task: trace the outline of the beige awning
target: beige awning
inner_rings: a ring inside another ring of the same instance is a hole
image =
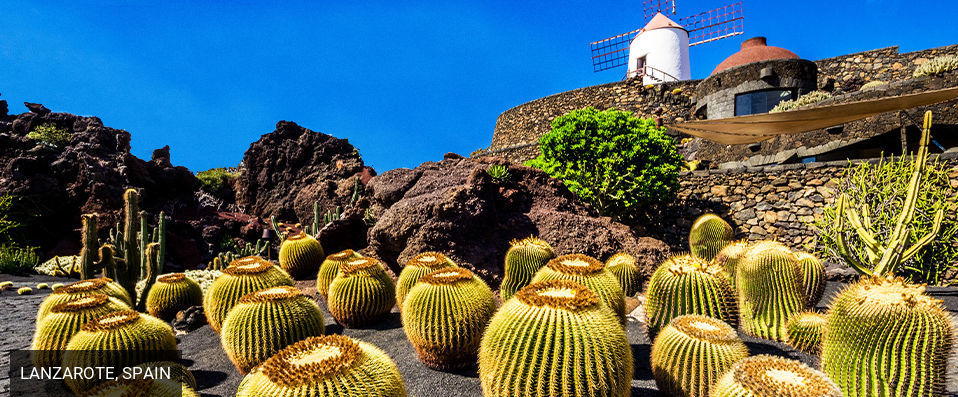
[[[948,88],[920,93],[837,104],[801,109],[777,113],[752,115],[712,120],[698,120],[675,124],[666,124],[668,128],[694,136],[725,144],[747,144],[763,141],[778,135],[798,133],[822,129],[873,116],[881,113],[919,107],[947,101],[958,97],[958,87]]]

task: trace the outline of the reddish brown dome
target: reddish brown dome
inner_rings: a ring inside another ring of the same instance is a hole
[[[713,70],[712,75],[733,67],[755,62],[778,59],[800,59],[797,55],[790,51],[779,47],[767,46],[766,37],[755,37],[744,41],[741,45],[741,50],[725,59]]]

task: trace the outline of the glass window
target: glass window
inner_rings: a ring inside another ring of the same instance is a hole
[[[736,95],[735,116],[767,113],[779,103],[786,100],[794,99],[795,93],[794,89],[772,89],[770,90],[756,91]]]

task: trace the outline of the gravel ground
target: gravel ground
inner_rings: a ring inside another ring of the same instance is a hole
[[[375,328],[344,329],[333,321],[321,299],[319,304],[327,319],[327,332],[340,333],[372,343],[387,352],[398,365],[410,396],[452,395],[469,396],[481,396],[480,384],[475,369],[449,373],[430,370],[420,363],[413,348],[406,338],[401,326],[399,313],[393,312]],[[233,396],[242,376],[232,365],[220,346],[219,336],[206,325],[194,332],[177,336],[184,360],[194,374],[204,396]],[[49,290],[34,291],[34,295],[18,296],[13,290],[0,293],[0,344],[4,354],[0,355],[0,396],[9,395],[9,382],[6,369],[9,362],[8,351],[28,348],[32,335],[37,307]],[[627,330],[635,361],[635,371],[632,383],[632,396],[658,396],[649,366],[650,344],[641,321],[642,310],[640,305],[630,315]],[[794,351],[787,345],[742,335],[752,354],[774,354],[800,360],[814,366],[818,364],[816,358]],[[930,293],[943,300],[953,315],[958,315],[958,289],[929,288]],[[43,276],[21,277],[0,275],[0,281],[13,280],[17,286],[34,286],[39,282],[68,282],[72,280]],[[949,359],[949,376],[948,390],[951,395],[958,395],[958,351]],[[829,283],[825,296],[819,306],[823,308],[839,290],[841,284]],[[315,298],[314,281],[298,282],[298,287]],[[632,307],[636,306],[639,301],[632,301]]]

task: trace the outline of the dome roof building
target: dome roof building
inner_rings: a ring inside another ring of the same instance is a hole
[[[783,48],[767,45],[767,39],[764,37],[754,37],[742,42],[740,51],[730,56],[716,66],[711,75],[721,72],[730,68],[756,62],[781,59],[799,59],[799,57],[793,52]]]

